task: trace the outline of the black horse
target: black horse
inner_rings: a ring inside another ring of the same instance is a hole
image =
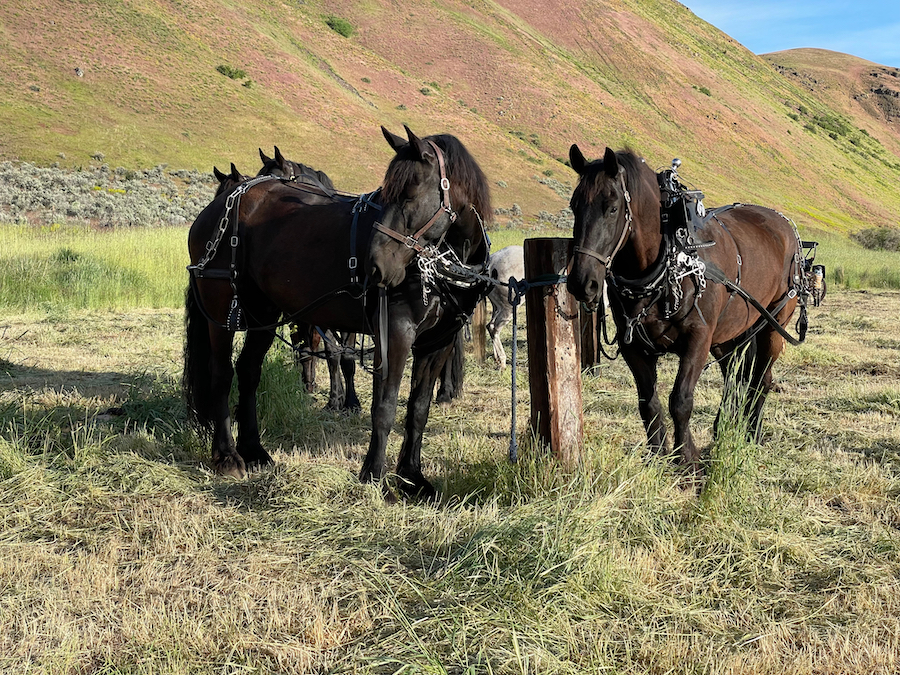
[[[378,481],[385,475],[385,445],[393,422],[404,365],[411,349],[414,359],[405,436],[398,463],[399,487],[408,493],[431,497],[435,491],[421,473],[420,449],[436,378],[450,354],[456,335],[486,289],[468,271],[483,272],[489,252],[481,214],[492,214],[487,182],[476,162],[455,136],[441,135],[420,139],[407,129],[407,140],[382,130],[396,155],[389,166],[381,190],[354,200],[337,197],[325,204],[306,204],[299,185],[278,180],[246,181],[243,193],[227,207],[227,195],[217,197],[196,219],[189,232],[191,282],[186,295],[186,333],[183,389],[194,420],[211,434],[213,467],[220,473],[242,477],[248,468],[273,461],[260,442],[255,399],[263,360],[274,338],[273,326],[293,319],[330,329],[375,334],[375,367],[371,443],[359,477],[364,481]],[[249,329],[236,365],[239,398],[236,410],[238,441],[232,439],[228,397],[234,370],[231,360],[234,329]],[[375,227],[414,234],[403,242],[408,254],[381,251],[394,248],[382,235],[372,236]],[[433,208],[426,229],[414,221],[420,210]],[[404,265],[399,273],[383,261]],[[364,279],[361,257],[372,277]]]
[[[350,346],[355,342],[356,334],[339,334],[300,322],[295,322],[290,325],[289,333],[295,357],[305,389],[310,392],[315,391],[316,355],[324,352],[328,365],[330,386],[326,409],[356,412],[361,408],[355,388],[355,360]],[[320,188],[302,192],[302,200],[309,204],[322,204],[332,202],[335,192],[333,183],[326,173],[285,158],[275,145],[275,158],[268,157],[259,149],[263,165],[256,176],[274,176],[287,181],[295,181]],[[252,177],[241,173],[232,162],[229,175],[214,167],[213,174],[219,182],[215,196],[228,193]]]
[[[320,357],[326,358],[329,374],[329,394],[325,409],[355,413],[362,409],[355,386],[358,334],[332,330],[299,322],[291,322],[289,329],[290,340],[305,389],[311,393],[315,390],[316,361]],[[338,192],[329,176],[324,172],[307,165],[284,158],[279,148],[274,146],[274,157],[268,157],[260,147],[259,154],[263,164],[256,176],[274,176],[286,181],[298,182],[316,188],[302,193],[304,204],[323,204],[331,202],[337,194],[346,197],[350,194]],[[436,399],[437,403],[449,403],[461,395],[464,377],[464,342],[462,330],[456,337],[454,350],[441,371]],[[215,196],[229,192],[251,177],[241,173],[232,162],[229,175],[214,167],[213,172],[219,183]],[[359,349],[364,347],[360,340]]]
[[[678,209],[693,208],[692,218],[679,220],[663,208],[673,193],[665,191],[672,174],[662,174],[663,181],[633,152],[607,150],[602,160],[587,163],[576,144],[570,148],[570,163],[580,177],[570,203],[575,216],[573,261],[567,284],[570,292],[590,307],[598,307],[606,283],[621,353],[633,374],[637,386],[640,412],[652,447],[663,451],[667,443],[662,409],[657,392],[657,362],[660,355],[670,351],[681,359],[668,406],[675,425],[675,445],[685,466],[698,472],[700,456],[691,434],[690,419],[694,404],[694,390],[710,352],[718,359],[726,384],[737,381],[749,389],[744,414],[748,416],[750,433],[758,441],[762,406],[772,383],[771,367],[783,350],[785,339],[794,339],[784,329],[800,301],[802,307],[801,320],[805,321],[802,247],[795,228],[783,215],[765,207],[736,204],[704,214],[701,200],[678,204]],[[737,349],[747,346],[745,358],[737,358]]]

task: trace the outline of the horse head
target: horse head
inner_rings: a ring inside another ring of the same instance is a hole
[[[214,176],[219,181],[219,185],[216,191],[215,196],[217,197],[222,194],[230,192],[233,188],[249,179],[249,177],[240,173],[237,169],[234,163],[231,163],[231,173],[227,175],[214,166]]]
[[[381,191],[382,213],[371,240],[366,265],[367,274],[374,283],[388,287],[396,286],[405,279],[407,267],[417,255],[429,256],[433,248],[445,241],[467,257],[478,244],[469,244],[473,222],[481,233],[480,214],[490,214],[490,201],[486,178],[464,146],[454,136],[442,135],[419,138],[406,126],[406,140],[381,127],[385,138],[396,154],[387,168]]]
[[[636,167],[644,164],[630,152],[617,153],[607,147],[602,160],[587,162],[576,144],[570,147],[570,164],[579,176],[579,181],[573,193],[570,204],[575,220],[573,235],[574,241],[573,263],[566,282],[569,292],[592,309],[597,307],[602,297],[605,279],[618,255],[627,244],[634,231],[634,206],[630,190],[643,187],[646,176],[638,176]]]
[[[268,157],[260,147],[259,152],[263,165],[257,176],[269,175],[290,180],[297,180],[301,182],[317,182],[329,189],[334,190],[334,184],[325,172],[318,171],[304,164],[289,160],[283,156],[278,146],[274,146],[274,157]]]

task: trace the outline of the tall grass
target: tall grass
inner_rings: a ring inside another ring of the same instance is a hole
[[[0,307],[17,310],[67,308],[102,309],[119,309],[135,307],[177,307],[182,305],[187,277],[185,268],[188,263],[186,228],[159,228],[99,229],[72,225],[37,227],[18,225],[0,225],[3,246],[0,250]]]
[[[867,288],[900,289],[900,251],[869,250],[843,236],[815,231],[810,237],[820,242],[815,262],[826,265],[826,279],[830,288],[862,289]]]
[[[711,477],[700,500],[667,459],[646,454],[632,379],[621,359],[584,378],[585,448],[582,463],[568,473],[523,438],[520,464],[506,462],[510,373],[467,362],[465,397],[449,407],[433,406],[423,447],[423,468],[442,493],[440,504],[386,503],[379,490],[355,479],[368,441],[368,420],[321,411],[325,395],[305,396],[285,347],[275,348],[263,371],[260,400],[262,439],[278,463],[238,481],[216,477],[207,468],[209,449],[188,427],[178,393],[179,309],[123,313],[70,309],[62,322],[9,317],[11,347],[0,340],[0,512],[0,671],[69,674],[86,672],[199,674],[234,673],[646,673],[889,673],[900,665],[900,553],[898,373],[900,293],[834,293],[813,311],[807,346],[789,350],[776,366],[779,388],[766,405],[763,446],[746,444],[739,423],[712,445],[709,431],[722,393],[717,369],[711,369],[697,389],[694,422],[697,441],[712,454]],[[675,363],[664,358],[659,381],[664,397],[674,378]],[[388,446],[389,463],[399,452],[398,426]],[[359,388],[365,409],[372,392],[361,374]],[[518,414],[527,418],[527,393],[521,391]]]

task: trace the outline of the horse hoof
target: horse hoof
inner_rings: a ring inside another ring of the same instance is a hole
[[[214,469],[217,474],[238,479],[242,479],[246,477],[247,473],[245,461],[240,457],[232,456],[226,456],[214,461]]]
[[[265,449],[258,443],[251,446],[238,446],[238,452],[248,469],[253,468],[257,468],[274,464],[274,460]]]
[[[437,501],[437,492],[432,485],[420,472],[414,476],[410,477],[398,475],[395,482],[397,490],[406,498],[427,502],[433,502]]]

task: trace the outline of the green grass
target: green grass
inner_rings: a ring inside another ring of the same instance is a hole
[[[368,420],[322,412],[323,395],[305,396],[284,348],[276,348],[264,368],[261,399],[263,438],[278,464],[239,481],[216,478],[205,467],[208,451],[186,426],[178,389],[179,310],[131,310],[141,317],[74,309],[61,317],[7,315],[3,350],[8,370],[0,389],[0,577],[8,581],[0,598],[0,670],[46,673],[218,673],[222,672],[505,673],[890,672],[900,654],[898,614],[900,456],[896,448],[900,411],[896,379],[900,294],[836,292],[813,314],[809,343],[789,350],[776,368],[780,391],[767,403],[764,446],[746,446],[737,427],[711,446],[709,430],[721,392],[716,369],[703,377],[697,394],[696,430],[714,460],[712,480],[701,498],[680,487],[678,473],[665,459],[646,454],[630,376],[620,360],[585,378],[586,443],[583,463],[568,474],[521,437],[521,464],[506,463],[510,372],[467,363],[466,397],[450,407],[433,407],[424,445],[425,469],[443,492],[440,505],[385,504],[379,491],[355,479],[368,439]],[[660,378],[664,392],[674,377],[674,362],[665,358]],[[528,391],[519,391],[519,418],[527,419]],[[388,452],[392,460],[398,449],[396,428]],[[364,408],[371,393],[361,385]]]
[[[820,242],[815,262],[826,265],[826,278],[829,288],[865,289],[869,288],[896,289],[900,288],[900,252],[867,249],[845,237],[839,235],[820,232],[810,233],[809,238]]]
[[[185,268],[188,263],[186,228],[146,228],[101,230],[71,225],[43,227],[0,225],[4,244],[0,254],[0,306],[21,311],[38,307],[108,309],[136,307],[177,307],[182,305],[187,278]]]

